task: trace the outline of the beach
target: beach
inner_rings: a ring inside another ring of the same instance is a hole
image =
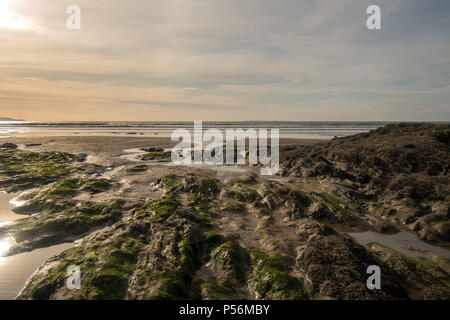
[[[100,135],[97,128],[63,130],[59,127],[9,133],[0,142],[16,145],[1,149],[0,187],[5,191],[0,220],[0,240],[3,244],[0,272],[5,279],[14,273],[14,281],[0,280],[1,298],[38,299],[397,299],[449,299],[448,176],[448,124],[390,124],[334,138],[337,129],[327,128],[327,135],[296,131],[295,137],[280,135],[280,173],[271,177],[260,176],[259,165],[173,165],[169,152],[174,145],[167,133],[132,129],[115,133],[109,127]],[[383,290],[369,291],[365,285],[366,268],[374,264],[382,266],[384,283]],[[82,269],[81,290],[70,290],[66,285],[69,266],[78,266]],[[26,268],[14,268],[21,260]]]

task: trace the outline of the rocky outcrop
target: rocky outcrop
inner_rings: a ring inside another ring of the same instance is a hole
[[[302,177],[343,184],[347,188],[340,188],[344,195],[354,201],[362,203],[371,210],[372,214],[393,223],[406,225],[423,239],[434,242],[448,241],[449,237],[447,222],[450,216],[448,208],[437,208],[436,203],[450,203],[450,185],[449,181],[450,159],[450,146],[447,139],[450,131],[450,125],[422,124],[391,124],[370,132],[337,139],[315,145],[299,146],[282,152],[281,167],[284,175]]]
[[[311,281],[314,293],[324,298],[344,299],[348,300],[357,299],[406,299],[405,290],[400,279],[380,260],[376,258],[366,249],[347,236],[342,235],[327,227],[317,223],[306,222],[298,234],[303,239],[308,238],[305,246],[299,250],[296,267],[305,272],[306,277]],[[366,285],[367,276],[367,268],[372,265],[380,266],[382,277],[382,290],[369,290]]]
[[[40,190],[26,194],[21,199],[28,199],[25,204],[14,209],[15,212],[23,214],[34,214],[28,217],[17,220],[0,228],[0,235],[13,235],[16,242],[4,255],[13,255],[19,253],[70,241],[91,231],[119,221],[123,216],[122,207],[125,201],[118,199],[114,199],[100,203],[90,201],[74,200],[73,197],[81,193],[94,194],[108,190],[112,184],[104,179],[64,179]]]
[[[70,165],[76,162],[84,160],[84,157],[60,152],[44,152],[40,153],[15,150],[0,150],[0,187],[4,189],[8,192],[16,192],[42,186],[56,181],[69,175],[72,170]]]
[[[0,148],[3,149],[16,149],[19,147],[16,144],[12,143],[4,143],[0,145]]]

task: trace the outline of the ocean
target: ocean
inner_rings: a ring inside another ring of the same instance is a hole
[[[193,121],[179,122],[37,122],[15,121],[0,121],[0,137],[5,138],[16,136],[41,135],[49,136],[54,135],[137,135],[160,136],[165,137],[170,136],[173,130],[178,129],[186,129],[192,132],[194,123]],[[385,125],[390,122],[296,122],[262,121],[226,122],[214,121],[205,121],[203,124],[203,129],[216,128],[220,130],[224,130],[230,128],[240,128],[244,129],[253,128],[279,129],[281,138],[326,139],[330,139],[334,137],[340,137],[352,135],[369,131]]]

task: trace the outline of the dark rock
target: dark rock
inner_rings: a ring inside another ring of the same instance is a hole
[[[11,143],[2,143],[4,144],[0,145],[0,148],[7,149],[16,149],[19,147],[15,144]]]
[[[407,298],[402,288],[400,279],[394,274],[389,269],[384,263],[373,256],[364,248],[348,237],[337,234],[325,236],[320,231],[313,234],[309,237],[305,248],[301,250],[297,263],[297,268],[306,274],[311,281],[315,292],[322,296],[327,296],[339,299],[403,299]],[[367,268],[371,265],[376,265],[380,267],[382,272],[382,290],[370,290],[366,288],[367,272]],[[315,229],[319,230],[318,224]]]
[[[136,165],[132,167],[127,169],[127,172],[135,173],[136,172],[144,172],[148,171],[148,166],[144,165]]]

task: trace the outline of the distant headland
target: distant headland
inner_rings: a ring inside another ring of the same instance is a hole
[[[26,121],[22,119],[17,119],[6,117],[0,117],[0,121]]]

